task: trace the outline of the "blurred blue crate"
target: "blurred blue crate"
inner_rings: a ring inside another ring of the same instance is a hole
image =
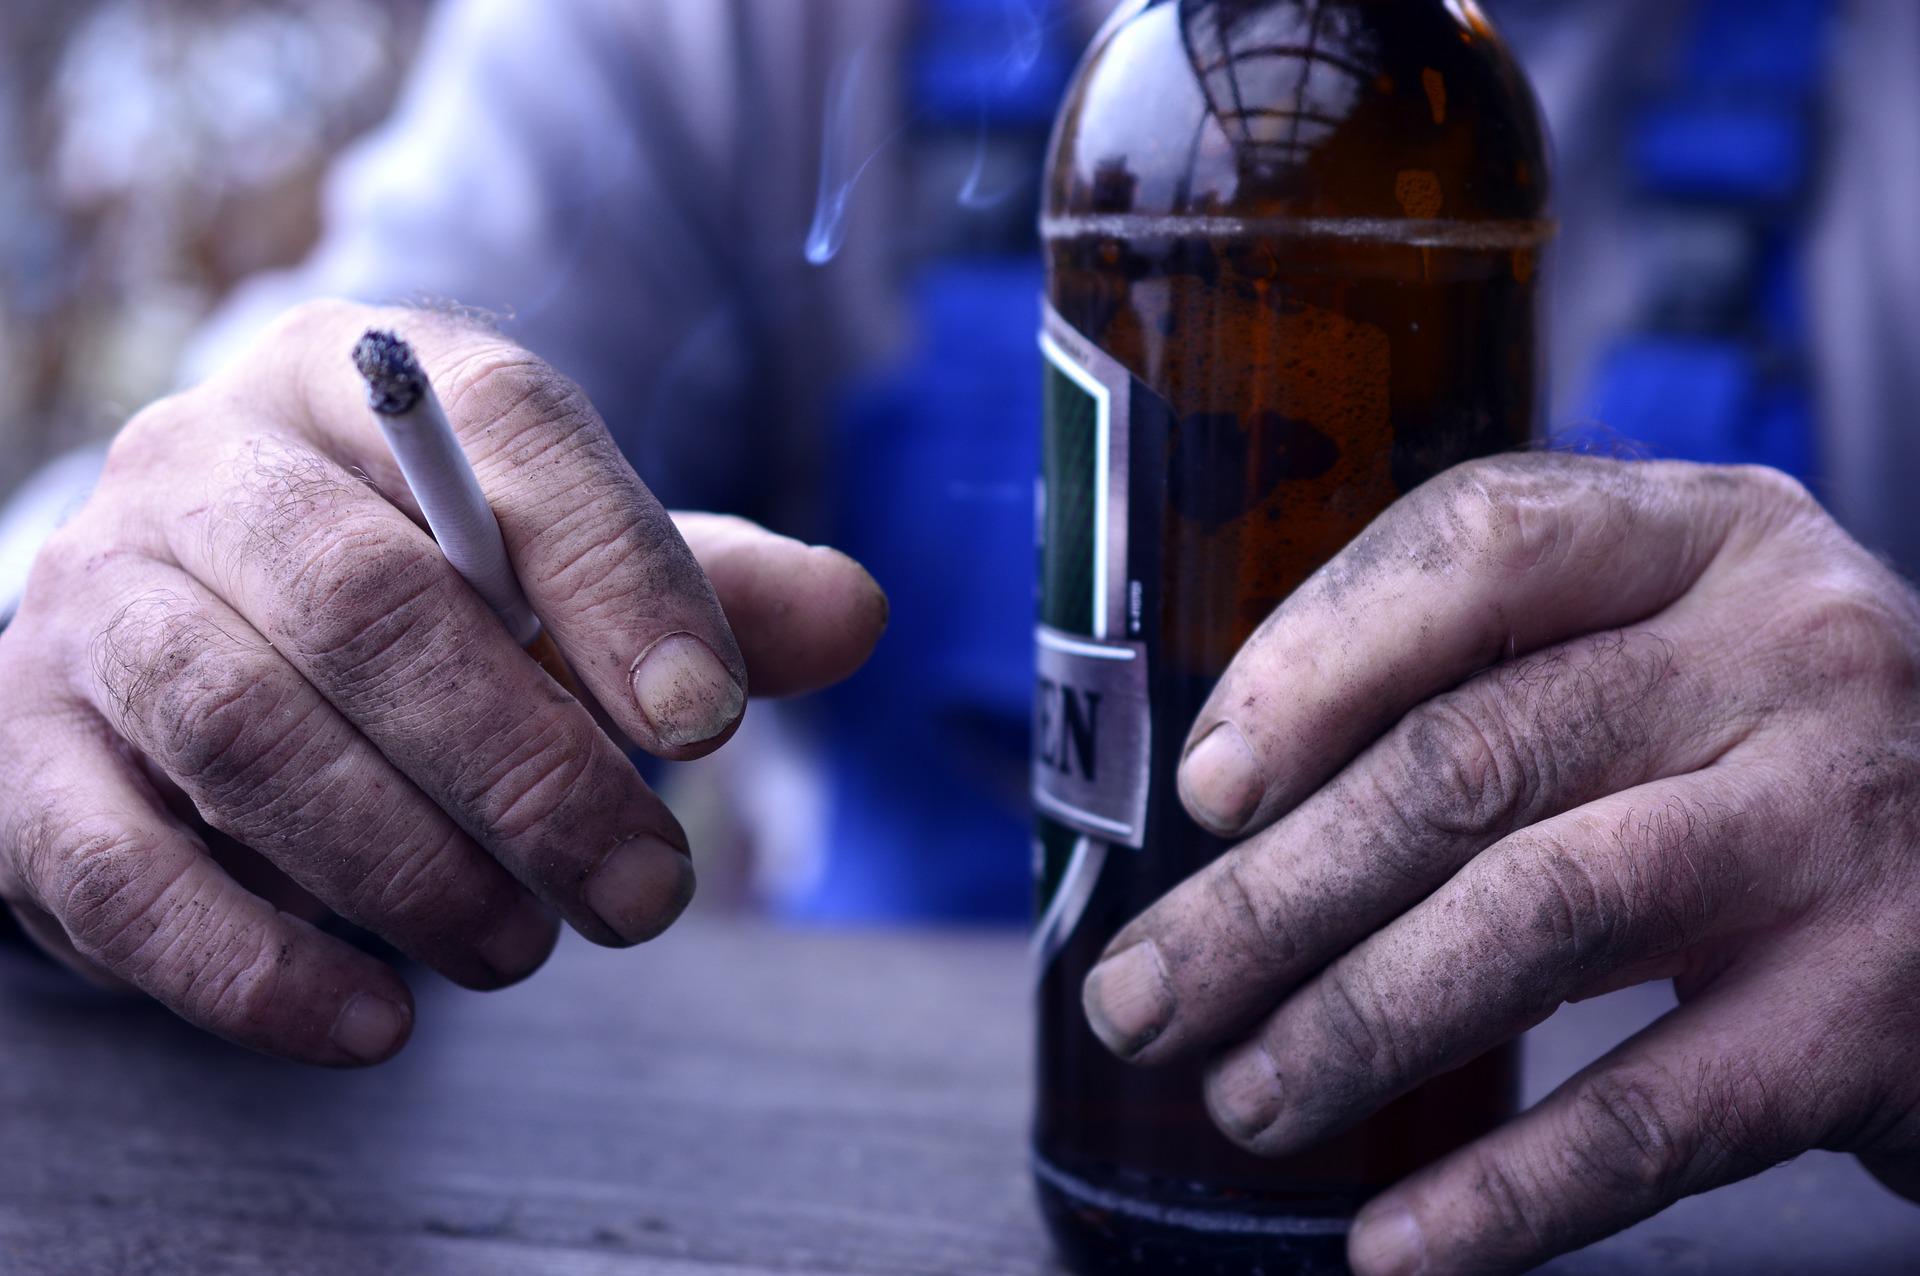
[[[1758,270],[1758,317],[1765,340],[1776,350],[1805,351],[1810,347],[1812,336],[1805,291],[1805,242],[1799,235],[1773,234],[1764,243]]]
[[[1817,91],[1825,68],[1827,20],[1833,7],[1828,0],[1706,0],[1701,5],[1682,53],[1680,75],[1689,86],[1712,89],[1760,89],[1799,103]]]
[[[917,339],[902,361],[856,389],[844,414],[836,468],[843,485],[838,543],[866,563],[892,597],[890,630],[868,670],[824,698],[832,786],[829,843],[823,878],[785,909],[796,919],[834,923],[1024,921],[1029,913],[1031,832],[1026,795],[1027,734],[1031,701],[1034,598],[1033,483],[1039,445],[1039,360],[1035,340],[1042,275],[1037,259],[955,261],[927,269],[912,290]]]
[[[909,64],[909,91],[921,120],[937,125],[977,125],[984,119],[989,127],[1025,127],[1043,130],[1050,126],[1080,51],[1066,39],[1049,0],[936,0],[924,8],[922,30]]]
[[[1745,101],[1675,100],[1644,110],[1632,134],[1630,158],[1635,182],[1645,194],[1678,199],[1722,201],[1752,205],[1783,206],[1792,202],[1807,187],[1812,165],[1812,131],[1804,112],[1798,105],[1783,105],[1761,95]]]
[[[1814,414],[1806,391],[1791,379],[1776,381],[1763,376],[1757,355],[1742,342],[1655,335],[1632,336],[1615,345],[1599,367],[1583,424],[1556,435],[1557,446],[1713,463],[1771,465],[1807,480],[1813,471]]]

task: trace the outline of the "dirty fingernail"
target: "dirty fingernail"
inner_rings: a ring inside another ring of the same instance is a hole
[[[503,980],[517,980],[531,973],[541,965],[555,944],[557,926],[547,912],[531,898],[522,896],[495,929],[478,947],[480,958]]]
[[[411,1017],[406,1008],[386,998],[368,993],[359,993],[352,997],[339,1012],[330,1034],[334,1044],[345,1053],[362,1062],[373,1063],[382,1061],[397,1051],[406,1033]]]
[[[1358,1276],[1418,1276],[1425,1268],[1424,1242],[1418,1224],[1409,1211],[1399,1207],[1391,1207],[1376,1213],[1364,1213],[1357,1222],[1349,1243],[1349,1260]]]
[[[1154,943],[1148,939],[1126,949],[1095,966],[1083,985],[1083,1005],[1092,1029],[1108,1048],[1123,1058],[1132,1057],[1161,1035],[1173,1016],[1175,1003],[1167,971]]]
[[[595,914],[627,943],[643,943],[663,933],[691,902],[697,881],[689,858],[674,846],[653,835],[640,835],[616,847],[602,861],[585,883],[585,901]]]
[[[660,740],[670,747],[683,747],[711,739],[725,732],[743,712],[745,698],[742,686],[707,645],[692,633],[672,633],[654,643],[636,662],[631,679],[637,703]]]
[[[1206,1098],[1210,1112],[1216,1124],[1232,1138],[1244,1143],[1270,1128],[1280,1116],[1282,1096],[1276,1068],[1265,1047],[1256,1043],[1252,1048],[1240,1050],[1219,1064],[1208,1079]]]
[[[1206,826],[1224,835],[1242,831],[1254,815],[1265,789],[1256,760],[1241,731],[1231,722],[1221,722],[1193,748],[1181,765],[1178,781],[1188,810]]]

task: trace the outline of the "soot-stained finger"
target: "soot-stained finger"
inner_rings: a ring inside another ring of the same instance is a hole
[[[1429,894],[1501,837],[1617,791],[1706,766],[1744,736],[1765,702],[1742,690],[1705,614],[1683,607],[1659,619],[1657,628],[1592,636],[1504,665],[1417,709],[1296,810],[1205,868],[1119,932],[1087,982],[1086,1007],[1096,1030],[1117,1053],[1143,1063],[1173,1062],[1229,1040],[1279,1003],[1297,984]]]
[[[263,857],[336,912],[466,986],[492,988],[524,978],[543,962],[554,944],[556,924],[522,887],[343,717],[242,618],[177,568],[147,560],[122,559],[100,566],[73,599],[90,640],[82,676],[88,697],[105,719],[184,793],[205,822]]]
[[[458,827],[578,930],[598,943],[627,944],[653,937],[684,909],[694,885],[683,831],[588,712],[537,666],[414,524],[332,461],[295,440],[266,437],[249,440],[206,480],[212,492],[183,492],[166,527],[167,548],[194,579],[216,584],[219,596]]]
[[[344,464],[364,467],[385,490],[400,479],[378,430],[370,421],[365,388],[346,356],[369,326],[395,331],[415,349],[496,516],[523,589],[587,690],[630,738],[658,756],[680,759],[704,755],[728,739],[745,708],[748,669],[719,600],[674,523],[631,467],[582,390],[548,364],[490,330],[438,313],[368,310],[336,304],[314,307],[293,320],[303,346],[340,351],[336,359],[305,363],[296,404],[305,428]]]
[[[1450,472],[1405,497],[1278,609],[1239,653],[1194,724],[1179,776],[1183,801],[1198,821],[1226,837],[1262,827],[1289,809],[1409,709],[1495,663],[1592,632],[1635,625],[1677,601],[1706,573],[1743,519],[1773,518],[1784,504],[1813,509],[1804,495],[1783,501],[1787,479],[1771,472],[1657,464],[1627,465],[1578,457],[1539,455],[1474,462]]]
[[[1770,798],[1763,772],[1720,766],[1711,771],[1620,792],[1511,836],[1475,859],[1435,894],[1314,976],[1210,1070],[1208,1104],[1222,1130],[1260,1155],[1284,1156],[1351,1126],[1397,1097],[1513,1038],[1615,971],[1680,954],[1714,938],[1774,922],[1797,904],[1778,883],[1757,880],[1754,865],[1766,862],[1790,826]]]
[[[197,839],[164,810],[115,745],[105,724],[75,706],[59,739],[39,738],[25,751],[11,726],[0,734],[0,766],[10,792],[28,795],[10,809],[0,840],[0,855],[9,867],[0,879],[5,894],[55,918],[78,956],[155,998],[192,1023],[254,1050],[305,1063],[349,1068],[383,1061],[401,1048],[412,1028],[413,1003],[406,985],[384,964],[272,907],[240,887],[215,865]]]
[[[761,696],[785,696],[813,691],[844,680],[864,663],[888,623],[886,594],[861,565],[841,552],[780,536],[741,518],[706,514],[676,514],[675,519],[692,552],[713,585],[746,660],[754,693]]]
[[[1349,1259],[1358,1276],[1398,1276],[1417,1271],[1520,1272],[1623,1229],[1681,1198],[1750,1176],[1808,1148],[1826,1145],[1858,1115],[1848,1110],[1872,1076],[1863,1077],[1860,1057],[1834,1057],[1833,1043],[1852,1035],[1857,1014],[1835,990],[1846,978],[1799,944],[1757,970],[1668,1015],[1566,1083],[1530,1112],[1396,1186],[1363,1209],[1350,1236]]]

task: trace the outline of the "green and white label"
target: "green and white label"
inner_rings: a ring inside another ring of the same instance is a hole
[[[1034,941],[1044,960],[1071,934],[1091,896],[1110,847],[1141,848],[1145,838],[1152,756],[1147,645],[1138,639],[1140,591],[1129,578],[1131,375],[1048,309],[1040,339],[1044,360],[1043,455],[1035,502],[1040,584],[1031,781],[1037,814],[1036,873],[1043,910]]]
[[[1129,417],[1130,377],[1126,370],[1049,312],[1041,338],[1045,367],[1042,470],[1037,503],[1040,568],[1032,779],[1034,801],[1042,814],[1082,834],[1138,849],[1144,841],[1151,745],[1146,646],[1128,639]]]

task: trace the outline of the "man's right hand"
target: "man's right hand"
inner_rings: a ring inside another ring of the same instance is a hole
[[[540,670],[439,554],[369,413],[348,353],[367,326],[397,327],[416,347],[476,468],[525,590],[607,723],[662,759],[692,759],[720,746],[738,724],[746,690],[783,695],[829,684],[859,667],[886,623],[885,597],[857,563],[727,518],[669,516],[640,482],[578,387],[496,334],[446,316],[319,303],[296,310],[220,378],[141,412],[114,441],[98,491],[39,556],[21,611],[0,640],[0,896],[42,946],[84,971],[133,984],[206,1029],[269,1054],[340,1067],[377,1062],[398,1051],[412,1027],[412,998],[394,970],[242,887],[208,848],[211,840],[244,846],[331,910],[465,986],[490,989],[524,978],[547,958],[561,918],[597,944],[638,944],[670,925],[694,890],[684,833],[593,715]]]

